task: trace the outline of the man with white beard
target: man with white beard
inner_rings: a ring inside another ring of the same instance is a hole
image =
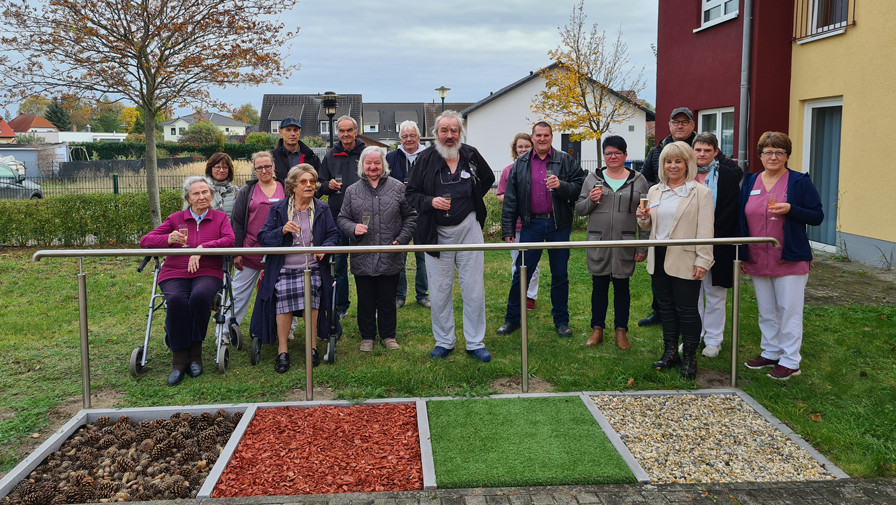
[[[417,233],[421,244],[478,244],[484,242],[482,230],[486,217],[486,209],[483,198],[495,181],[495,176],[488,164],[476,149],[462,142],[465,132],[462,118],[458,112],[449,110],[436,117],[433,133],[435,137],[434,149],[426,149],[418,157],[407,190],[407,199],[418,211]],[[463,330],[467,354],[483,362],[490,362],[491,356],[483,344],[486,328],[484,282],[484,251],[442,251],[427,252],[425,260],[431,301],[431,320],[436,344],[430,355],[434,359],[445,359],[454,349],[456,342],[452,294],[456,269],[463,301]]]

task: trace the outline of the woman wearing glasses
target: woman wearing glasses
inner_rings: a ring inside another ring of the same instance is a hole
[[[332,279],[328,268],[321,268],[325,263],[325,254],[296,254],[267,255],[264,274],[259,286],[249,331],[267,344],[278,343],[278,352],[274,368],[277,373],[285,373],[289,368],[288,339],[294,314],[305,310],[304,295],[306,289],[311,290],[311,334],[328,339],[332,291]],[[285,198],[273,204],[264,225],[258,233],[258,242],[263,247],[288,247],[337,246],[339,234],[328,205],[313,196],[319,185],[317,171],[310,164],[300,164],[290,169],[284,184]],[[315,339],[312,343],[312,365],[317,366],[320,362]],[[305,286],[304,273],[306,269],[311,270],[311,286]]]
[[[235,247],[259,247],[257,235],[266,221],[272,205],[285,198],[284,188],[280,182],[274,179],[274,163],[269,151],[255,152],[251,157],[256,178],[250,180],[238,191],[231,218],[235,239]],[[242,322],[255,284],[263,268],[262,255],[245,255],[234,257],[234,265],[236,269],[232,281],[235,317],[238,325]]]
[[[764,170],[748,176],[742,186],[739,201],[739,223],[741,236],[774,237],[780,241],[782,247],[778,248],[770,244],[741,245],[742,271],[750,275],[754,284],[758,310],[758,324],[761,334],[761,354],[744,364],[751,369],[773,368],[767,375],[778,380],[786,380],[800,372],[804,296],[812,255],[806,231],[806,225],[816,226],[822,223],[824,216],[820,197],[809,176],[789,169],[787,163],[792,147],[791,141],[785,133],[769,131],[762,134],[758,144],[758,150]]]
[[[238,188],[232,184],[234,176],[234,168],[232,160],[228,154],[221,152],[216,152],[207,160],[205,175],[213,180],[213,209],[224,211],[231,219],[238,191]]]

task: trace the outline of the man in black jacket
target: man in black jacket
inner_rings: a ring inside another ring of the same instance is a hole
[[[299,140],[301,133],[301,125],[295,117],[288,117],[282,120],[278,129],[281,138],[277,146],[271,152],[275,167],[275,177],[281,182],[285,180],[290,168],[302,163],[307,163],[313,166],[318,171],[320,167],[320,160],[308,146]]]
[[[534,125],[532,132],[533,149],[517,158],[509,174],[505,190],[502,212],[502,237],[509,243],[514,241],[517,218],[522,220],[520,242],[554,242],[569,241],[573,214],[573,208],[581,190],[585,175],[578,162],[569,154],[552,148],[552,127],[542,120]],[[549,249],[548,253],[551,273],[551,296],[553,321],[558,335],[562,337],[572,337],[572,331],[569,327],[568,297],[569,289],[568,271],[569,249]],[[509,334],[520,327],[521,308],[519,291],[520,285],[520,262],[523,255],[528,269],[528,282],[541,257],[542,249],[530,249],[517,258],[517,265],[510,290],[504,324],[496,332],[501,335]]]
[[[694,131],[696,126],[693,113],[688,107],[678,107],[671,112],[669,125],[671,134],[660,142],[648,153],[641,171],[643,175],[652,186],[659,182],[658,175],[660,169],[658,165],[661,152],[665,146],[675,141],[685,141],[691,146],[696,135]],[[638,326],[648,326],[660,323],[659,312],[655,297],[653,297],[652,306],[652,312],[646,317],[638,321]]]
[[[344,196],[344,188],[358,181],[358,161],[362,152],[367,144],[357,139],[358,127],[356,120],[350,116],[344,114],[336,122],[337,132],[340,142],[335,144],[327,153],[320,165],[319,176],[320,188],[315,196],[329,195],[328,204],[335,221],[340,211]],[[338,314],[340,318],[344,317],[349,307],[348,254],[335,254],[334,259],[336,282],[335,300]],[[340,233],[339,246],[349,246],[348,238]]]

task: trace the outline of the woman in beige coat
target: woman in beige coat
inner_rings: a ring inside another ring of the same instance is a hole
[[[679,364],[682,378],[692,379],[696,378],[696,350],[699,343],[702,326],[697,307],[700,286],[706,272],[713,264],[712,245],[689,246],[651,247],[648,253],[648,271],[652,276],[652,285],[660,311],[663,333],[664,352],[660,360],[653,363],[656,369],[667,369]],[[648,191],[648,209],[640,208],[637,213],[639,227],[650,232],[650,240],[685,239],[708,239],[714,236],[714,215],[711,190],[694,181],[697,171],[695,156],[691,146],[684,142],[679,141],[666,145],[660,156],[660,182]],[[680,357],[677,347],[680,334],[683,344],[683,353]]]

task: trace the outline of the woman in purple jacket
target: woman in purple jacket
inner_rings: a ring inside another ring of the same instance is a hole
[[[174,386],[182,382],[185,374],[195,378],[202,373],[201,348],[208,328],[212,299],[223,283],[223,260],[221,256],[171,256],[166,259],[159,274],[159,285],[166,299],[167,306],[165,327],[169,337],[169,345],[173,353],[172,371],[167,381],[168,386]],[[234,235],[226,213],[211,208],[213,197],[212,182],[205,176],[189,176],[183,183],[184,210],[171,214],[159,227],[142,237],[140,241],[140,248],[168,248],[172,247],[203,248],[231,247],[234,243]]]

